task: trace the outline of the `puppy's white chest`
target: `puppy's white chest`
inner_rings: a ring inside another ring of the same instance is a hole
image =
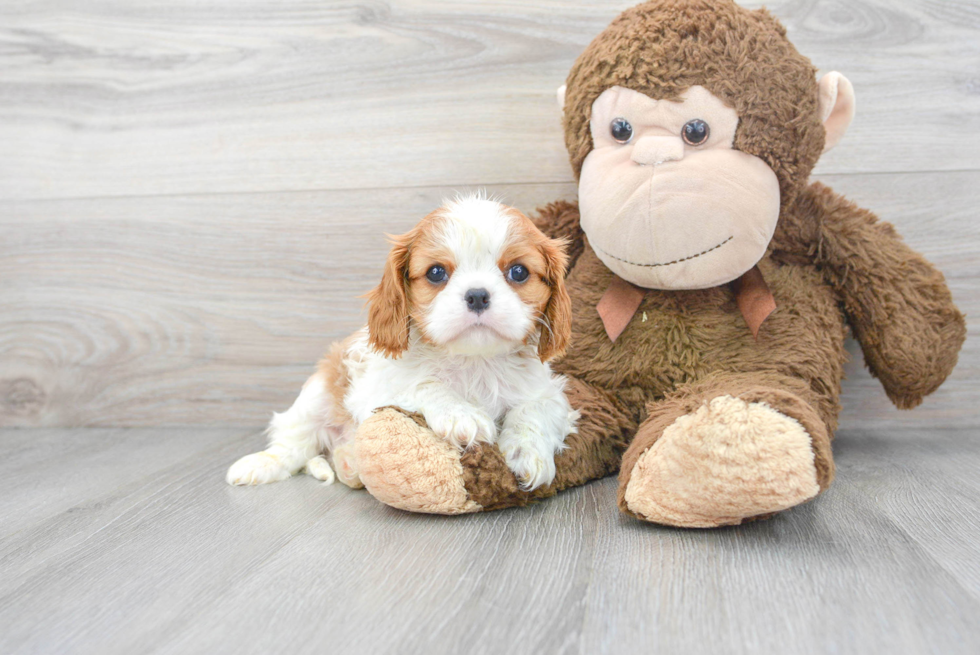
[[[529,371],[524,358],[516,354],[506,356],[485,358],[465,357],[434,357],[432,352],[409,352],[397,360],[386,359],[371,353],[356,366],[351,367],[351,385],[345,400],[345,406],[358,423],[363,421],[377,408],[391,405],[410,411],[427,411],[426,400],[431,394],[421,392],[433,382],[444,387],[460,400],[480,408],[496,421],[502,419],[508,410],[521,401],[522,389],[528,386]]]
[[[485,362],[441,370],[439,377],[452,389],[458,393],[468,402],[483,409],[497,421],[517,402],[513,386],[514,376],[520,374],[516,367],[497,360],[488,360]]]

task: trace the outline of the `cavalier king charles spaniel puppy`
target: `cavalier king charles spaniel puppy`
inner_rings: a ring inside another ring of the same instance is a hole
[[[555,454],[564,448],[565,437],[574,431],[577,417],[564,395],[565,378],[553,374],[547,361],[562,354],[570,337],[571,305],[564,283],[566,259],[561,242],[547,238],[519,211],[483,197],[466,197],[444,204],[404,235],[394,238],[381,282],[369,295],[369,325],[331,348],[290,409],[271,419],[268,449],[239,459],[226,473],[229,485],[255,485],[284,479],[303,469],[321,481],[332,482],[337,477],[348,486],[360,488],[353,439],[357,426],[379,408],[391,406],[422,415],[435,434],[462,449],[478,442],[497,444],[509,467],[527,491],[551,483],[555,476]]]

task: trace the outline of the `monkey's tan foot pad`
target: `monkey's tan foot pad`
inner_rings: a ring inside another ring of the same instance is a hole
[[[748,402],[728,395],[713,399],[692,413],[680,417],[667,427],[660,438],[636,461],[625,491],[626,508],[640,518],[656,523],[680,527],[703,528],[740,524],[744,521],[790,508],[814,497],[820,492],[811,437],[799,422],[760,402]]]
[[[463,467],[460,460],[460,452],[447,442],[439,438],[426,426],[421,418],[408,415],[396,409],[384,408],[362,423],[355,436],[356,455],[360,479],[367,491],[378,500],[392,507],[413,512],[439,514],[460,514],[480,511],[482,506],[470,499],[464,484]]]

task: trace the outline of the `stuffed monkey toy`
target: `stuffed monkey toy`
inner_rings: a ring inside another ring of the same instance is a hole
[[[556,202],[540,210],[536,222],[543,231],[568,242],[567,286],[573,302],[573,329],[569,352],[554,368],[568,377],[567,394],[582,418],[558,458],[555,483],[530,493],[522,491],[495,446],[480,444],[462,453],[435,437],[420,418],[385,408],[362,425],[356,437],[357,464],[363,484],[380,502],[411,511],[454,514],[520,505],[619,472],[618,508],[639,519],[672,526],[715,527],[769,516],[817,497],[835,478],[831,442],[837,424],[847,328],[861,345],[867,365],[897,408],[913,409],[950,375],[965,337],[965,325],[940,272],[904,243],[893,227],[808,177],[819,157],[841,139],[855,112],[852,85],[841,74],[829,73],[817,82],[815,67],[788,41],[784,27],[765,10],[749,11],[728,0],[652,0],[622,13],[577,59],[561,92],[566,147],[579,185],[579,203]]]

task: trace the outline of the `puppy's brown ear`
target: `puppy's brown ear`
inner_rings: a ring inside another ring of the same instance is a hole
[[[572,316],[571,301],[565,285],[566,266],[568,261],[563,240],[547,239],[539,246],[546,263],[546,273],[545,280],[551,289],[551,295],[544,311],[544,320],[547,327],[542,327],[538,350],[541,361],[546,361],[565,354],[571,335],[571,324]]]
[[[406,274],[410,252],[410,245],[413,239],[411,232],[397,237],[391,237],[392,247],[386,262],[381,282],[367,296],[369,307],[368,321],[369,341],[374,349],[390,357],[397,358],[409,347],[409,315]]]

